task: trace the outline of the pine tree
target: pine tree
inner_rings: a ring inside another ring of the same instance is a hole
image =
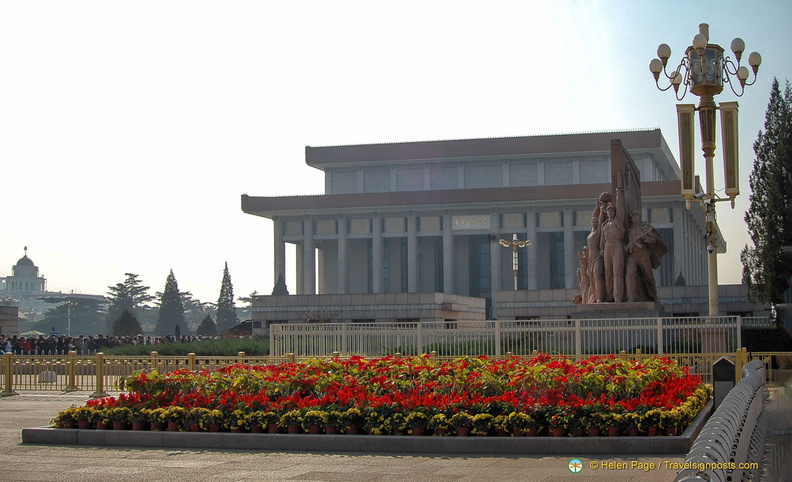
[[[116,336],[135,336],[142,333],[142,327],[138,320],[132,312],[126,309],[124,309],[119,317],[114,321],[112,329],[112,334]]]
[[[226,261],[222,279],[220,293],[217,305],[217,327],[220,333],[224,333],[239,323],[234,302],[233,288],[227,263]]]
[[[205,318],[201,322],[199,326],[196,331],[196,335],[203,336],[215,336],[218,334],[217,327],[214,321],[211,316],[207,314]]]
[[[783,293],[789,288],[788,280],[792,263],[784,254],[784,246],[792,245],[792,147],[792,90],[788,81],[782,96],[778,81],[774,79],[765,118],[764,132],[760,132],[754,146],[756,157],[749,180],[751,191],[749,209],[744,216],[754,247],[745,246],[741,253],[741,260],[743,264],[743,281],[748,289],[749,297],[754,301],[775,304],[781,302]]]
[[[131,314],[136,314],[148,303],[155,298],[148,294],[149,286],[143,286],[137,274],[129,273],[125,273],[126,277],[123,283],[118,283],[114,286],[109,286],[107,296],[110,302],[106,319],[107,319],[108,328],[112,331],[113,324],[120,316],[124,310],[128,310]]]
[[[185,319],[184,308],[176,279],[172,269],[167,277],[164,290],[160,295],[159,311],[156,326],[156,333],[162,336],[175,335],[177,325],[179,326],[181,334],[187,334]]]

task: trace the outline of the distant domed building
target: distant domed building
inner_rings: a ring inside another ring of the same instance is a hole
[[[24,247],[25,253],[12,268],[12,275],[7,277],[0,278],[2,284],[0,284],[0,296],[18,299],[33,297],[38,296],[46,292],[46,280],[43,276],[39,276],[39,269],[27,255],[27,247]]]

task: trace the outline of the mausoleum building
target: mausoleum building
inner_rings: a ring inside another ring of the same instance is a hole
[[[704,212],[696,206],[688,210],[680,193],[679,168],[659,129],[556,135],[320,147],[306,147],[306,164],[325,173],[325,194],[277,197],[242,196],[242,211],[274,221],[274,276],[296,269],[297,286],[288,287],[301,298],[260,296],[254,303],[254,322],[299,322],[299,313],[317,309],[335,313],[339,321],[424,320],[421,310],[431,319],[474,319],[499,317],[499,312],[510,319],[571,315],[576,307],[570,303],[577,287],[578,252],[586,245],[595,201],[602,192],[611,191],[612,140],[619,139],[640,172],[641,218],[656,228],[670,249],[654,273],[661,299],[671,286],[706,285],[706,256]],[[511,241],[516,233],[517,240],[531,240],[530,244],[517,250],[517,298],[514,293],[513,249],[499,244],[500,239]],[[286,266],[286,243],[296,245],[296,266]],[[347,309],[352,295],[369,309]],[[421,293],[437,293],[446,297],[428,297],[435,305],[421,303]]]

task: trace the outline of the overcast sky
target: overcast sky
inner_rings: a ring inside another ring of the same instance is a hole
[[[750,241],[743,220],[749,197],[748,178],[754,157],[752,145],[763,126],[772,78],[792,79],[792,2],[783,1],[526,1],[518,2],[412,1],[388,2],[308,1],[0,1],[0,207],[0,276],[9,276],[25,245],[53,291],[102,294],[132,271],[154,291],[161,291],[172,268],[180,287],[204,301],[217,301],[224,262],[228,262],[236,296],[272,292],[272,222],[242,213],[239,195],[263,196],[323,193],[323,173],[305,165],[304,146],[315,146],[516,136],[659,127],[675,155],[678,151],[674,95],[656,90],[648,65],[660,43],[670,44],[675,66],[703,22],[710,23],[710,40],[727,49],[735,35],[744,39],[747,52],[758,50],[764,58],[757,83],[739,100],[727,89],[716,101],[740,101],[741,194],[733,211],[726,202],[718,205],[718,217],[728,242],[728,253],[719,256],[720,283],[740,283],[739,251]],[[294,273],[286,273],[289,289],[295,292]],[[723,189],[722,169],[718,168],[716,188]],[[683,103],[698,103],[690,93]]]

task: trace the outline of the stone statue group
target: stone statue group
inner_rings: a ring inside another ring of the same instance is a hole
[[[615,196],[607,192],[601,194],[597,200],[591,220],[592,228],[586,244],[578,254],[581,266],[577,271],[579,291],[572,303],[579,304],[614,302],[658,301],[657,290],[653,272],[660,264],[660,258],[668,252],[668,247],[656,229],[642,220],[640,210],[634,209],[629,214],[629,226],[624,225],[626,202],[623,188],[617,188]]]

